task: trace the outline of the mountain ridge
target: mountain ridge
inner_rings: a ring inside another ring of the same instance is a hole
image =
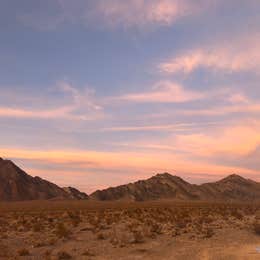
[[[81,193],[75,189],[73,193],[67,191],[55,184],[41,178],[37,176],[33,177],[29,175],[10,160],[5,160],[0,157],[0,200],[5,201],[35,200],[39,200],[58,199],[79,199],[77,192],[81,194],[80,196],[83,197]],[[86,194],[86,198],[88,198]]]
[[[0,201],[39,200],[67,199],[82,200],[90,199],[94,200],[107,201],[127,200],[136,201],[141,201],[165,199],[186,200],[241,201],[249,201],[260,200],[260,183],[249,179],[244,178],[236,174],[232,174],[215,182],[211,182],[200,184],[192,184],[184,180],[180,177],[166,172],[157,174],[147,179],[138,181],[131,183],[108,188],[103,190],[97,190],[89,195],[72,187],[61,187],[37,176],[33,177],[29,175],[10,160],[5,160],[0,157]]]
[[[228,201],[236,200],[243,201],[260,200],[260,183],[249,179],[246,179],[236,174],[232,174],[218,181],[200,184],[191,184],[178,176],[172,175],[168,173],[161,174],[157,174],[147,179],[115,187],[111,187],[103,190],[98,190],[89,195],[91,199],[102,200],[122,200],[127,199],[141,201],[157,199],[166,199],[189,200],[230,200]]]

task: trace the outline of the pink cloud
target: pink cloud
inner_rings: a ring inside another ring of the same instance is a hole
[[[0,148],[0,153],[3,158],[16,158],[20,160],[35,160],[34,169],[23,167],[29,174],[42,176],[65,186],[73,184],[77,187],[82,187],[85,182],[85,188],[88,192],[91,187],[105,187],[113,183],[118,185],[129,181],[129,179],[134,180],[142,179],[144,176],[148,177],[155,173],[168,171],[176,174],[187,173],[182,175],[191,176],[194,174],[215,174],[224,175],[236,172],[247,174],[256,174],[256,171],[245,168],[221,165],[211,162],[196,160],[189,157],[178,154],[171,150],[166,153],[158,153],[158,151],[153,151],[139,152],[135,151],[131,152],[120,151],[116,152],[80,151],[73,150],[69,151],[57,150],[50,150],[46,151],[40,150],[33,150],[14,148]],[[58,165],[61,170],[48,169],[48,174],[44,172],[42,167],[37,168],[37,160],[45,161],[46,165]],[[116,183],[115,179],[111,180],[111,172],[120,172],[119,176],[120,182]],[[196,142],[197,138],[188,138],[187,141],[192,141],[193,146],[196,147]],[[205,141],[202,145],[208,146],[212,147],[211,142]],[[92,161],[94,165],[84,164],[84,161]],[[67,171],[72,164],[71,172]],[[77,170],[73,169],[77,164]],[[217,139],[214,143],[216,146]],[[66,173],[62,168],[66,169]]]
[[[62,98],[58,97],[53,98],[52,96],[48,96],[48,100],[49,104],[55,105],[55,108],[43,109],[39,109],[37,105],[40,98],[41,97],[35,96],[28,97],[28,95],[25,100],[29,99],[31,104],[31,108],[24,108],[22,102],[23,104],[23,98],[15,93],[11,93],[6,97],[12,100],[16,99],[19,104],[19,107],[14,107],[0,106],[0,117],[28,118],[51,119],[56,119],[83,120],[89,120],[98,119],[104,116],[102,112],[102,107],[97,104],[94,98],[94,94],[91,90],[87,89],[80,91],[72,85],[64,81],[60,81],[62,82],[58,82],[54,89],[59,91],[63,94],[69,94],[69,98],[68,102],[62,95]],[[61,105],[60,103],[61,99],[63,101]]]
[[[180,85],[179,84],[168,81],[161,81],[155,85],[151,91],[137,93],[129,94],[121,96],[117,99],[122,100],[123,100],[131,102],[151,103],[155,102],[162,103],[179,103],[186,102],[194,100],[198,100],[204,98],[205,94],[195,91],[185,89]]]
[[[177,56],[169,59],[159,64],[158,67],[160,71],[168,74],[181,72],[186,74],[190,73],[199,68],[206,68],[214,70],[222,70],[228,72],[235,72],[247,70],[252,70],[259,73],[260,65],[260,58],[259,47],[260,39],[259,35],[255,34],[256,35],[248,35],[250,36],[243,35],[239,38],[233,39],[225,42],[221,45],[215,45],[211,47],[205,46],[205,48],[195,49],[191,50],[187,52]]]
[[[46,110],[36,111],[38,110],[33,110],[17,109],[5,107],[0,107],[0,117],[8,117],[27,118],[39,118],[44,119],[51,118],[49,119],[56,118],[67,118],[69,117],[68,113],[72,111],[75,108],[73,107],[65,107],[56,109]]]
[[[195,1],[191,0],[126,0],[96,0],[90,5],[81,0],[76,1],[66,0],[58,0],[63,12],[62,18],[75,22],[80,22],[88,25],[94,21],[98,24],[110,27],[139,28],[144,28],[151,25],[167,26],[175,23],[175,21],[188,16],[192,16],[206,10],[216,4],[217,0],[199,0]]]
[[[213,126],[219,124],[218,122],[206,122],[204,123],[185,123],[167,124],[153,125],[133,126],[124,126],[110,127],[101,129],[101,131],[116,132],[132,132],[151,131],[161,131],[159,132],[166,131],[182,131],[189,130],[201,127],[203,127],[212,125]]]

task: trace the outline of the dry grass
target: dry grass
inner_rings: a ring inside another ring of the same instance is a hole
[[[156,202],[134,203],[128,204],[124,202],[104,203],[95,203],[91,201],[89,202],[48,202],[38,203],[38,207],[32,202],[0,204],[0,210],[5,204],[8,208],[2,211],[0,217],[0,232],[2,240],[7,241],[14,237],[26,237],[26,244],[23,240],[25,248],[20,249],[10,250],[9,255],[16,251],[16,255],[23,256],[33,255],[34,250],[40,250],[42,247],[42,259],[50,259],[53,254],[52,250],[65,241],[72,239],[75,234],[87,234],[90,240],[86,243],[92,242],[109,244],[112,247],[126,247],[132,245],[149,242],[151,240],[158,239],[163,235],[171,238],[186,235],[192,239],[211,239],[221,229],[228,227],[250,230],[255,229],[252,233],[260,235],[260,223],[256,213],[260,208],[260,204],[236,204],[220,203],[174,202],[166,201]],[[73,252],[61,251],[53,255],[60,259],[69,259],[73,257]],[[79,254],[85,256],[96,255],[87,248]],[[30,247],[30,252],[26,249]]]

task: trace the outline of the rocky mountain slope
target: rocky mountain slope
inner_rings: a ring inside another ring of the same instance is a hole
[[[5,201],[33,200],[44,199],[72,199],[85,198],[81,193],[80,197],[76,191],[71,192],[63,189],[58,186],[39,177],[33,177],[29,175],[22,170],[11,161],[0,158],[0,200]]]
[[[71,199],[75,199],[80,200],[88,199],[88,195],[86,193],[82,192],[81,192],[75,188],[71,187],[64,187],[63,190],[68,194],[69,194]]]
[[[231,200],[245,201],[260,200],[260,183],[245,179],[237,175],[231,175],[217,182],[198,185],[191,184],[183,180],[179,177],[165,173],[163,174],[158,174],[148,179],[129,184],[103,190],[98,190],[90,195],[91,199],[104,200],[135,200],[139,201],[159,199],[201,200],[218,200],[233,201]]]
[[[102,190],[97,190],[89,196],[83,192],[71,187],[62,188],[39,177],[34,177],[30,176],[9,160],[4,160],[0,158],[0,201],[38,200],[55,199],[86,199],[90,198],[96,200],[106,201],[117,200],[130,200],[141,201],[161,199],[194,200],[235,201],[251,201],[260,200],[260,183],[247,179],[237,175],[231,175],[217,182],[207,183],[199,185],[191,184],[185,181],[178,176],[174,176],[168,173],[158,174],[146,180],[142,180],[132,183]]]

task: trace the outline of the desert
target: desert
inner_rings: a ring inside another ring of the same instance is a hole
[[[0,255],[1,259],[98,259],[102,260],[109,259],[216,259],[259,259],[260,229],[259,203],[232,203],[183,202],[163,201],[152,202],[103,202],[81,201],[57,201],[9,202],[0,204],[1,211],[0,226],[1,231],[0,244],[1,248]]]
[[[148,179],[125,185],[97,191],[89,195],[81,192],[71,187],[65,189],[37,177],[31,177],[11,161],[2,159],[0,163],[0,174],[2,195],[0,205],[0,258],[6,259],[143,259],[260,259],[260,208],[259,183],[249,180],[237,175],[231,175],[215,183],[196,185],[190,184],[178,177],[165,173],[156,175]],[[30,193],[25,192],[29,186]],[[37,191],[41,190],[40,197]]]

